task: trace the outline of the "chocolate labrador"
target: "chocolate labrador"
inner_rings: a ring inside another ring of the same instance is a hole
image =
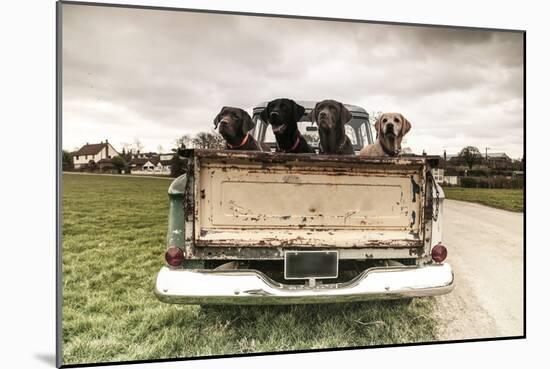
[[[223,107],[218,115],[214,119],[215,130],[217,129],[219,124],[219,132],[226,142],[226,149],[231,150],[244,150],[263,151],[261,146],[248,131],[254,129],[254,123],[248,113],[242,109],[233,107]]]
[[[317,122],[319,129],[320,142],[319,147],[319,154],[326,154],[349,155],[354,155],[354,149],[350,139],[345,132],[345,124],[351,120],[352,115],[342,103],[334,100],[324,100],[317,103],[309,116],[313,122]]]
[[[271,125],[277,144],[277,152],[294,153],[315,153],[314,149],[309,145],[304,137],[300,133],[298,129],[297,122],[304,116],[305,109],[294,101],[286,98],[281,98],[270,101],[260,115],[265,122]]]
[[[401,150],[401,144],[403,136],[409,132],[411,128],[410,122],[400,113],[384,113],[376,120],[375,127],[377,134],[377,141],[373,144],[365,146],[359,153],[360,156],[396,156],[400,154]]]

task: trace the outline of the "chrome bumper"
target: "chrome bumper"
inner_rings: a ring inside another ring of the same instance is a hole
[[[194,304],[282,304],[325,303],[431,296],[449,293],[454,287],[454,276],[449,264],[420,267],[380,267],[368,269],[349,282],[334,284],[317,284],[314,288],[303,285],[286,285],[274,281],[261,272],[254,270],[190,270],[162,268],[158,274],[155,289],[155,294],[159,300],[168,303]]]

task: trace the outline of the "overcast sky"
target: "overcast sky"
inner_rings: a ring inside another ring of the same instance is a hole
[[[413,125],[405,144],[418,154],[425,150],[430,154],[455,153],[468,144],[476,146],[483,152],[505,152],[515,159],[523,155],[523,36],[519,33],[292,19],[69,5],[63,5],[62,29],[63,121],[63,148],[72,150],[88,142],[93,143],[108,139],[118,151],[138,137],[148,151],[158,151],[159,144],[167,152],[174,146],[175,139],[184,134],[211,130],[213,118],[224,105],[243,107],[251,113],[254,104],[279,97],[287,97],[299,100],[317,100],[329,98],[364,107],[368,111],[400,111]]]

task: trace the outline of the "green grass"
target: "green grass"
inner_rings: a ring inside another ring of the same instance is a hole
[[[489,189],[445,187],[444,190],[446,198],[456,200],[473,202],[501,209],[517,212],[523,212],[524,193],[523,189]]]
[[[165,248],[168,202],[166,191],[170,181],[163,179],[72,175],[63,176],[63,363],[68,364],[246,353],[420,342],[436,340],[436,322],[432,315],[434,299],[416,299],[409,307],[391,302],[352,303],[332,305],[270,306],[202,308],[198,306],[170,305],[159,302],[153,294],[154,279],[163,262],[162,255]]]

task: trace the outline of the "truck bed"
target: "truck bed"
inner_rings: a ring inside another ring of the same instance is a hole
[[[263,152],[196,150],[185,150],[183,154],[188,158],[193,210],[193,222],[187,228],[186,237],[196,248],[192,254],[200,253],[199,249],[220,250],[231,248],[252,249],[317,248],[321,247],[341,249],[422,249],[425,243],[426,171],[437,163],[438,157],[426,156],[412,156],[393,158],[383,157],[333,156],[309,154],[284,154]]]

